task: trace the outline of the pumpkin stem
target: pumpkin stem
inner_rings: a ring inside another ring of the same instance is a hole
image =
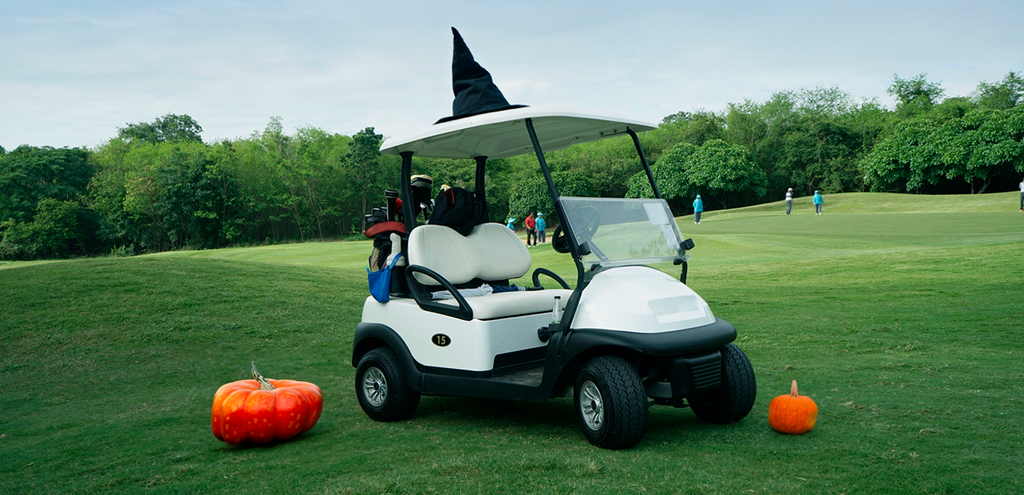
[[[793,380],[791,388],[791,396],[794,397],[798,397],[798,393],[797,382],[796,380]],[[254,370],[255,372],[255,368],[254,366]]]
[[[274,390],[275,388],[270,382],[270,381],[261,375],[258,371],[256,367],[254,362],[251,362],[252,366],[252,373],[254,378],[260,385],[260,390]],[[794,388],[795,386],[795,380],[794,382]]]

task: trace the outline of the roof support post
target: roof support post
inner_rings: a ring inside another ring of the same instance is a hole
[[[484,209],[485,222],[489,222],[490,218],[489,206],[486,200],[485,179],[485,170],[487,158],[486,156],[478,156],[474,158],[476,162],[475,181],[475,189],[474,194],[477,200],[481,202]]]
[[[627,132],[631,137],[639,156],[652,188],[655,198],[662,199],[654,177],[637,135],[632,129],[627,128]]]
[[[570,253],[576,265],[578,274],[577,291],[581,291],[585,285],[584,274],[584,267],[576,237],[572,230],[562,206],[559,200],[560,196],[554,183],[531,119],[527,118],[525,122],[533,147],[548,186],[551,197],[554,203],[555,213],[563,232],[569,243]],[[566,321],[571,320],[572,312],[565,315]]]
[[[411,185],[412,151],[404,151],[399,154],[402,158],[400,192],[401,191],[403,219],[407,235],[412,231],[416,224],[414,205],[414,201],[412,197]]]
[[[552,198],[555,203],[557,209],[559,208],[558,203],[559,195],[550,173],[548,166],[534,128],[531,118],[526,118],[525,124],[528,131],[535,154],[538,159]],[[561,222],[564,219],[559,216]]]
[[[538,159],[540,165],[548,187],[550,195],[554,203],[555,212],[559,222],[569,241],[571,254],[577,261],[580,257],[578,248],[575,237],[570,230],[568,221],[559,200],[560,196],[555,185],[534,128],[532,119],[526,118],[525,124],[529,134],[535,154]]]
[[[487,158],[486,156],[478,156],[474,158],[476,162],[475,181],[475,193],[479,195],[481,199],[486,199],[485,190],[485,169]]]

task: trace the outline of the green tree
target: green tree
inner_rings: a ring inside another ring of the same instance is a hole
[[[765,192],[765,175],[759,166],[751,160],[750,155],[744,147],[718,139],[709,141],[698,147],[688,143],[681,143],[666,151],[651,169],[663,198],[680,211],[687,212],[689,205],[685,203],[699,193],[718,200],[725,209],[732,200],[763,196]],[[629,197],[654,197],[645,172],[639,172],[630,179]]]
[[[983,193],[995,178],[1024,171],[1024,107],[1019,106],[1006,110],[974,109],[960,118],[953,118],[944,122],[930,118],[912,119],[898,124],[895,131],[862,160],[860,166],[867,185],[874,191],[921,192],[927,187],[938,185],[944,180],[961,181],[967,185],[971,193]]]
[[[32,222],[18,222],[10,220],[0,227],[0,258],[9,259],[37,259],[64,258],[74,253],[83,254],[88,234],[83,230],[79,219],[83,214],[82,208],[77,201],[64,201],[52,198],[44,198],[39,201]]]
[[[973,96],[979,107],[987,109],[1006,110],[1024,103],[1024,79],[1018,74],[1011,71],[1006,75],[1002,81],[995,83],[991,83],[981,82]]]
[[[344,161],[348,169],[350,186],[358,198],[360,215],[364,215],[370,212],[370,198],[383,201],[383,191],[389,183],[396,183],[397,181],[388,182],[387,177],[381,166],[381,159],[380,146],[383,139],[383,135],[375,133],[373,127],[367,127],[352,136],[352,140],[349,146],[349,152],[345,154]],[[365,230],[365,220],[363,220],[360,230]]]
[[[126,229],[127,218],[123,211],[123,204],[125,196],[125,156],[131,148],[126,142],[119,138],[113,138],[98,147],[92,154],[92,162],[95,168],[95,173],[88,187],[87,203],[99,215],[99,227],[96,235],[106,243],[123,245],[127,242]]]
[[[803,190],[807,194],[819,189],[831,193],[860,189],[862,177],[856,167],[856,159],[861,146],[861,137],[852,126],[850,120],[825,114],[809,113],[798,118],[793,129],[784,136],[783,143],[784,151],[778,166],[789,173],[791,183],[795,190]]]
[[[226,245],[228,238],[222,227],[231,221],[234,216],[231,206],[236,196],[233,178],[217,172],[215,165],[206,147],[181,148],[176,146],[170,152],[159,173],[159,195],[156,199],[155,210],[171,248],[214,248]]]
[[[600,197],[622,197],[626,194],[628,178],[642,168],[634,143],[628,135],[590,142],[545,154],[547,161],[553,170],[573,170],[588,177],[594,189],[589,194]],[[534,155],[528,155],[534,165],[534,174],[539,174],[539,165]]]
[[[539,173],[521,182],[514,185],[510,194],[509,216],[514,217],[521,221],[531,212],[539,212],[544,213],[548,220],[548,229],[552,231],[558,219],[554,214],[554,205],[545,178]],[[593,189],[593,182],[590,177],[578,171],[560,171],[551,173],[560,196],[590,196]],[[491,220],[500,220],[495,217]]]
[[[687,166],[687,161],[701,148],[688,142],[681,142],[664,152],[652,167],[652,172],[662,197],[668,202],[674,211],[681,212],[686,212],[686,204],[685,199],[692,198],[695,194],[693,186],[684,175],[683,171]],[[627,197],[653,198],[654,194],[645,171],[639,171],[629,179]]]
[[[263,131],[254,132],[247,138],[223,143],[218,150],[218,167],[236,178],[239,190],[240,216],[231,229],[240,231],[240,238],[252,242],[275,242],[294,239],[299,240],[303,238],[304,224],[300,209],[303,201],[293,195],[289,168],[285,163],[293,159],[291,138],[285,135],[280,117],[272,117]]]
[[[999,175],[1024,172],[1024,105],[1003,110],[981,109],[971,111],[962,118],[951,120],[931,136],[931,145],[939,152],[944,168],[944,174],[947,179],[959,179],[969,184],[971,193],[983,193]]]
[[[328,236],[335,236],[347,234],[352,226],[356,224],[355,212],[346,212],[345,195],[341,193],[346,190],[345,175],[343,164],[344,157],[350,150],[349,145],[351,138],[338,134],[330,134],[320,129],[309,127],[303,127],[298,130],[294,140],[296,147],[294,172],[297,176],[295,192],[302,196],[313,219],[310,225],[316,225],[316,234],[322,239]]]
[[[891,114],[874,99],[856,103],[849,94],[836,87],[817,88],[775,93],[767,102],[759,103],[748,100],[741,104],[731,104],[725,115],[725,128],[721,140],[744,147],[765,176],[764,194],[772,198],[781,198],[788,187],[809,192],[817,188],[834,192],[862,189],[862,180],[857,168],[858,162],[890,127]],[[742,204],[761,199],[748,194],[731,200],[739,199]]]
[[[165,142],[144,146],[134,146],[116,137],[104,145],[96,154],[97,174],[91,185],[90,202],[100,216],[100,233],[111,245],[133,245],[140,251],[156,251],[186,247],[203,248],[222,246],[237,238],[240,206],[235,178],[216,162],[216,149],[201,143],[191,142],[172,143]],[[224,226],[233,226],[233,231]]]
[[[745,195],[759,197],[765,194],[766,177],[760,167],[750,159],[750,154],[741,146],[729,144],[722,140],[713,140],[707,142],[687,158],[682,173],[683,180],[691,186],[694,191],[716,198],[723,208],[727,208],[730,200],[734,201]]]
[[[69,148],[35,147],[23,145],[10,152],[0,156],[0,221],[10,219],[22,222],[31,222],[39,201],[48,197],[64,201],[75,201],[85,192],[94,170],[89,158],[91,154],[84,148]]]
[[[925,119],[914,119],[897,124],[895,130],[860,161],[859,168],[864,177],[865,185],[873,191],[880,192],[920,192],[921,188],[927,185],[936,185],[943,175],[943,168],[939,151],[934,145],[933,135],[938,129],[938,125],[933,121]]]
[[[86,149],[60,149],[21,146],[0,156],[0,257],[23,259],[58,257],[66,257],[72,254],[86,254],[97,247],[95,240],[96,227],[93,213],[82,206],[89,182],[94,172],[89,153]]]
[[[723,138],[725,131],[725,119],[716,113],[700,110],[694,113],[684,112],[678,112],[664,118],[658,129],[663,132],[651,131],[656,135],[663,135],[671,139],[671,144],[661,147],[665,149],[679,142],[684,142],[699,146],[710,140]]]
[[[168,114],[162,117],[158,117],[153,123],[144,123],[126,124],[126,127],[118,128],[118,137],[131,144],[154,144],[164,142],[202,142],[201,136],[202,128],[194,119],[187,115]]]
[[[791,132],[796,120],[799,116],[799,94],[794,92],[780,92],[772,95],[771,99],[762,105],[748,100],[741,104],[730,104],[726,119],[726,129],[723,140],[729,143],[743,146],[750,155],[750,159],[760,167],[765,177],[765,193],[771,191],[773,195],[779,195],[792,184],[792,171],[777,166],[784,161],[785,145],[784,140],[787,133]]]
[[[272,204],[284,209],[294,221],[294,226],[300,241],[305,241],[307,233],[311,230],[311,220],[306,213],[307,206],[301,195],[303,178],[301,176],[301,171],[296,168],[296,147],[292,137],[285,134],[281,117],[276,116],[271,118],[263,133],[257,137],[257,143],[263,152],[262,158],[265,162],[265,166],[271,169],[267,172],[278,184],[279,188],[271,199]]]
[[[886,92],[897,99],[897,112],[906,117],[911,117],[929,112],[933,107],[939,103],[945,92],[939,83],[931,83],[926,80],[926,74],[922,73],[910,79],[901,79],[898,75],[894,75],[894,80]]]
[[[970,98],[962,97],[951,97],[934,106],[931,114],[927,117],[939,122],[945,122],[965,116],[970,111],[974,110],[977,106]]]
[[[253,134],[246,138],[222,142],[213,148],[211,173],[215,172],[232,178],[238,196],[228,207],[238,215],[222,227],[233,242],[273,242],[344,236],[361,225],[358,200],[352,200],[359,192],[352,187],[350,169],[343,159],[349,151],[350,137],[310,127],[299,128],[295,135],[286,135],[280,117],[272,117],[264,130]]]

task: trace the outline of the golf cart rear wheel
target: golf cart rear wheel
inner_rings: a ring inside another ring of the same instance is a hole
[[[648,410],[645,389],[636,369],[621,357],[603,356],[588,361],[578,374],[575,384],[574,403],[581,429],[588,441],[599,447],[610,449],[623,449],[632,447],[640,441],[645,433],[648,416]]]
[[[689,405],[699,419],[716,424],[725,424],[739,421],[748,415],[756,398],[756,382],[753,370],[749,360],[740,348],[731,343],[719,349],[722,355],[722,365],[721,386],[717,389],[700,394],[689,398]]]
[[[368,351],[360,360],[357,369],[355,383],[357,397],[360,405],[366,414],[372,419],[384,422],[401,420],[410,416],[419,403],[420,394],[408,387],[404,374],[393,351],[385,346]]]

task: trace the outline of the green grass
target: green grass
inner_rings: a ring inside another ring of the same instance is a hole
[[[136,492],[351,493],[738,493],[1011,493],[1024,491],[1024,394],[1023,213],[1000,213],[1001,195],[945,197],[852,194],[826,196],[826,215],[781,215],[780,204],[706,214],[699,227],[681,217],[680,229],[697,243],[688,279],[717,315],[734,323],[758,378],[759,394],[751,415],[736,425],[707,425],[686,409],[652,408],[647,436],[634,450],[611,452],[591,447],[579,432],[569,399],[539,404],[426,396],[410,421],[374,423],[361,412],[354,396],[350,341],[365,297],[366,242],[317,243],[23,265],[0,269],[0,493]],[[317,426],[294,440],[266,447],[232,447],[217,441],[209,430],[211,396],[220,384],[244,378],[252,359],[266,376],[313,381],[325,391],[325,411]],[[777,435],[766,423],[770,398],[787,392],[792,379],[819,404],[818,427],[804,436]],[[535,264],[574,274],[565,257],[545,246],[531,249]]]
[[[1019,196],[1018,192],[1005,192],[979,195],[947,195],[935,196],[911,194],[869,193],[850,193],[825,195],[823,211],[827,213],[932,213],[955,212],[1018,212]],[[773,215],[784,214],[785,210],[784,200],[750,207],[718,211],[708,211],[702,217],[702,225],[704,218],[736,216],[748,217],[754,215]],[[805,215],[814,216],[814,207],[809,196],[794,198],[792,215]]]

